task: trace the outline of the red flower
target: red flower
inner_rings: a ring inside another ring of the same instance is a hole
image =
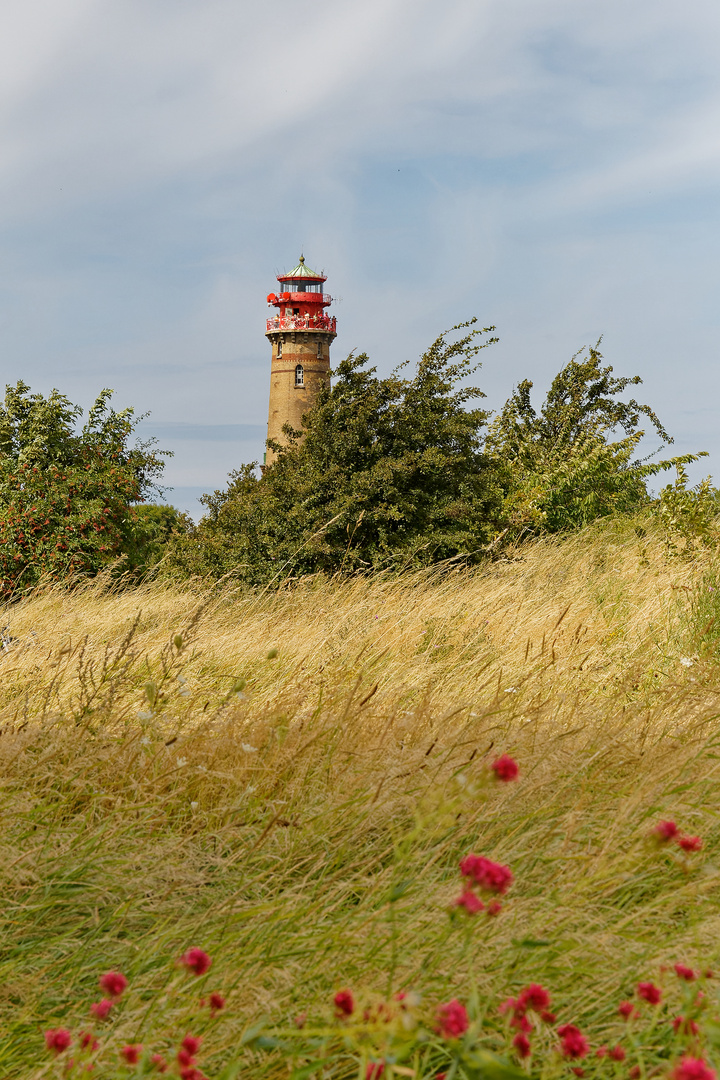
[[[355,1005],[353,996],[351,990],[341,990],[336,993],[333,999],[337,1016],[349,1016],[354,1012]]]
[[[695,972],[690,968],[680,963],[674,964],[674,969],[678,977],[686,981],[693,981],[697,977]]]
[[[71,1033],[68,1029],[60,1028],[58,1029],[51,1029],[45,1032],[44,1035],[47,1049],[59,1054],[65,1051],[71,1045],[72,1039]]]
[[[383,1075],[385,1068],[385,1064],[384,1059],[380,1061],[371,1061],[367,1063],[365,1075],[365,1080],[378,1080]]]
[[[492,763],[491,767],[495,774],[498,780],[505,782],[512,781],[518,777],[519,769],[517,762],[507,754],[504,754]]]
[[[703,1059],[683,1056],[670,1075],[675,1080],[716,1080],[716,1074],[707,1064]]]
[[[668,842],[676,838],[678,834],[678,829],[676,823],[671,820],[661,820],[654,829],[654,833],[661,842]]]
[[[519,1032],[513,1039],[513,1044],[520,1058],[527,1058],[531,1052],[531,1044],[526,1034]]]
[[[187,1050],[181,1047],[177,1053],[177,1060],[180,1066],[183,1067],[191,1066],[196,1062],[193,1054]]]
[[[540,1013],[548,1008],[551,1003],[550,996],[546,989],[541,984],[529,984],[520,994],[518,998],[518,1007],[524,1009],[529,1009]]]
[[[621,1062],[625,1060],[626,1056],[624,1048],[619,1045],[617,1045],[610,1049],[608,1056],[614,1061]]]
[[[683,1034],[697,1036],[699,1033],[699,1026],[694,1020],[680,1016],[677,1016],[672,1023],[673,1028],[676,1033],[680,1032]]]
[[[142,1051],[142,1045],[138,1044],[129,1044],[121,1048],[120,1054],[127,1064],[134,1065],[138,1063],[140,1055]]]
[[[701,850],[703,845],[702,839],[698,836],[689,836],[683,835],[678,839],[678,843],[682,850],[689,852],[695,852]]]
[[[601,1058],[605,1058],[608,1054],[608,1047],[604,1045],[601,1046],[596,1049],[596,1057]]]
[[[543,1011],[540,1013],[540,1017],[546,1024],[554,1024],[556,1020],[556,1015],[549,1011]]]
[[[105,1020],[113,1007],[113,1002],[109,999],[105,998],[98,1002],[91,1004],[90,1009],[91,1013],[99,1020]]]
[[[566,1057],[573,1059],[582,1058],[586,1056],[589,1051],[589,1043],[587,1039],[574,1024],[563,1024],[556,1030],[561,1039],[561,1053]]]
[[[573,1074],[579,1077],[583,1077],[585,1074],[585,1070],[580,1067],[575,1067],[571,1069]]]
[[[212,962],[211,958],[201,948],[194,947],[187,950],[185,954],[180,959],[180,963],[197,976],[202,976],[208,971],[211,966]]]
[[[168,1064],[161,1054],[157,1053],[151,1056],[151,1064],[161,1073],[165,1073],[168,1068]]]
[[[513,883],[513,875],[508,867],[494,862],[484,857],[470,853],[460,862],[460,869],[463,876],[473,881],[481,888],[489,892],[503,895]]]
[[[111,999],[119,999],[127,987],[128,981],[126,977],[120,972],[111,971],[100,977],[99,982],[100,989]]]
[[[497,899],[490,901],[487,907],[487,915],[490,917],[496,917],[501,913],[502,909],[502,905]]]
[[[637,986],[636,991],[639,997],[652,1005],[656,1005],[660,1003],[662,996],[662,991],[655,985],[651,982],[640,982]]]
[[[212,992],[209,997],[209,1004],[212,1015],[222,1010],[225,1008],[225,999],[219,992]]]
[[[198,1053],[202,1041],[201,1037],[197,1037],[187,1034],[182,1041],[181,1045],[183,1049],[187,1051],[189,1054],[194,1055]]]
[[[641,1071],[640,1066],[636,1065],[631,1067],[629,1071],[629,1080],[638,1080],[641,1076]]]
[[[619,1006],[618,1009],[619,1014],[627,1020],[637,1018],[640,1014],[632,1002],[628,1001],[622,1001]]]
[[[79,1035],[79,1042],[82,1049],[89,1049],[93,1051],[97,1050],[99,1047],[99,1043],[92,1032],[81,1032]]]
[[[458,1038],[467,1031],[469,1024],[468,1014],[464,1006],[456,998],[438,1007],[436,1015],[436,1031],[444,1038]]]
[[[485,906],[483,902],[471,890],[466,888],[463,892],[454,902],[454,906],[459,907],[463,907],[470,914],[475,914],[483,910]]]

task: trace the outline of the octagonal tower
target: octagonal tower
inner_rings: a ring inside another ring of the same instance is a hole
[[[269,403],[268,438],[283,444],[287,442],[282,429],[287,422],[295,429],[301,428],[301,418],[314,404],[322,384],[330,379],[330,346],[336,335],[336,319],[325,312],[333,298],[322,290],[327,276],[310,271],[301,255],[297,266],[289,273],[278,275],[279,292],[267,295],[268,304],[276,308],[278,312],[267,319],[266,334],[272,346],[270,398]],[[265,464],[271,465],[277,455],[268,447],[265,457]]]

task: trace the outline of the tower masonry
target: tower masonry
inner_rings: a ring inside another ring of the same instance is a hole
[[[336,319],[325,312],[333,298],[323,291],[326,275],[309,270],[301,254],[298,265],[289,273],[278,275],[279,292],[268,294],[267,303],[277,309],[277,313],[267,319],[266,334],[272,347],[268,429],[268,438],[286,445],[287,439],[282,430],[285,424],[300,430],[302,415],[309,411],[316,400],[322,384],[330,379],[330,346],[336,335]],[[277,455],[269,447],[265,456],[265,463],[270,466]]]

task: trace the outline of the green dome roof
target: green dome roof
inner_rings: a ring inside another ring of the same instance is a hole
[[[314,272],[305,265],[304,256],[300,255],[299,264],[290,272],[279,275],[278,279],[293,278],[306,278],[320,280],[325,280],[325,274]]]

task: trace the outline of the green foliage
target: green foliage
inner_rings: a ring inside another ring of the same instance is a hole
[[[531,406],[532,381],[521,382],[489,429],[487,448],[496,456],[506,489],[505,511],[508,529],[513,537],[578,528],[602,516],[634,511],[649,501],[646,478],[674,464],[695,460],[692,455],[652,464],[632,459],[643,433],[638,424],[644,415],[664,442],[672,441],[651,408],[632,399],[624,401],[617,398],[629,386],[641,383],[640,377],[615,378],[611,366],[603,367],[599,344],[584,357],[578,353],[555,378],[539,413]],[[625,434],[616,441],[609,437],[619,428]]]
[[[493,467],[482,447],[487,411],[467,405],[485,395],[476,387],[460,385],[477,369],[476,353],[497,339],[476,340],[488,330],[473,329],[451,343],[442,334],[421,358],[413,378],[402,378],[397,370],[389,378],[378,378],[364,355],[346,358],[337,368],[332,387],[324,386],[316,406],[305,416],[303,433],[285,429],[291,443],[287,447],[273,446],[279,456],[259,480],[252,464],[232,473],[229,487],[203,499],[209,512],[191,536],[178,538],[171,546],[167,563],[187,572],[218,575],[231,571],[256,584],[279,576],[382,566],[418,565],[462,555],[474,560],[493,535],[501,498]],[[471,322],[452,329],[469,329]]]
[[[711,478],[707,477],[694,487],[688,487],[689,480],[684,460],[676,462],[676,480],[662,489],[653,507],[653,514],[662,526],[669,554],[689,556],[701,548],[716,545],[718,540],[718,520],[720,516],[720,506],[718,502],[718,491],[711,486]],[[689,458],[694,461],[705,453]]]
[[[138,547],[143,532],[132,506],[156,489],[155,480],[163,470],[162,454],[146,443],[127,444],[138,421],[130,408],[117,413],[109,404],[112,391],[103,390],[90,410],[85,425],[78,431],[76,427],[83,410],[55,390],[46,398],[31,391],[21,380],[15,387],[8,386],[0,411],[0,593],[6,598],[43,580],[55,580],[69,575],[94,573],[133,550],[144,563]]]

